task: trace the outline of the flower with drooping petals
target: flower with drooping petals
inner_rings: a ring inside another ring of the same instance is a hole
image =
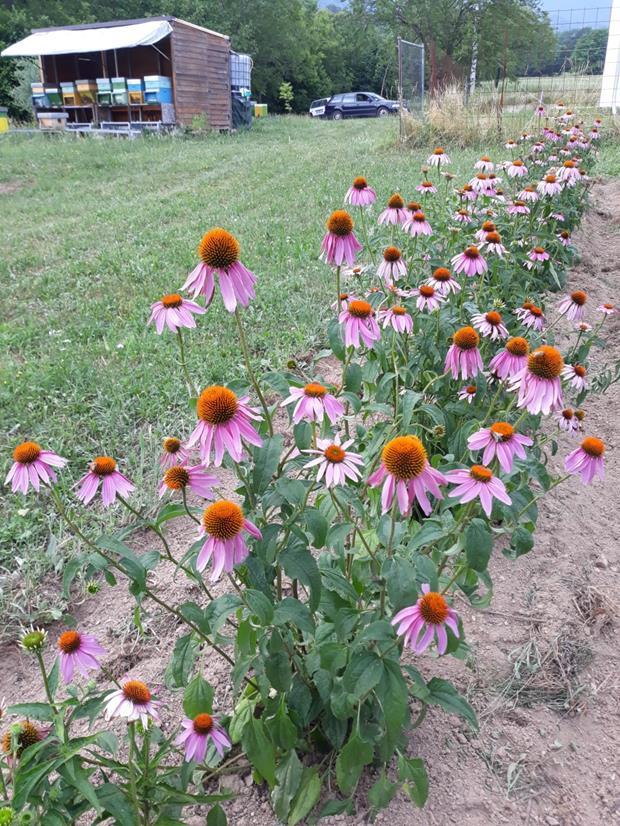
[[[102,667],[98,659],[107,653],[94,636],[81,633],[75,630],[68,630],[60,635],[58,640],[60,671],[64,681],[68,684],[72,682],[76,668],[83,676],[87,677],[90,670],[97,671]]]
[[[451,292],[456,293],[461,290],[461,286],[448,269],[444,267],[437,267],[434,271],[431,277],[427,280],[426,284],[433,287],[438,294],[445,297]]]
[[[470,404],[472,403],[476,395],[477,391],[477,385],[467,385],[462,387],[458,395],[458,399],[462,401],[466,401]]]
[[[557,176],[568,188],[573,187],[580,178],[580,172],[574,160],[569,159],[564,161],[558,172]]]
[[[45,450],[38,444],[32,441],[26,441],[16,446],[13,451],[13,463],[5,480],[5,484],[11,483],[12,492],[21,492],[26,494],[30,485],[38,492],[40,489],[40,483],[54,483],[57,477],[54,468],[62,468],[67,464],[67,460],[51,451]]]
[[[603,312],[602,313],[607,316],[610,316],[619,312],[617,307],[610,303],[605,303],[597,306],[597,311]]]
[[[351,186],[348,190],[345,196],[345,204],[349,204],[353,206],[365,207],[373,204],[376,199],[376,193],[374,189],[368,185],[366,179],[362,176],[357,176],[354,180]]]
[[[565,315],[568,320],[579,322],[582,320],[585,313],[585,305],[587,301],[587,294],[581,290],[575,290],[569,295],[563,298],[558,305],[558,310],[561,315]]]
[[[339,418],[344,415],[344,406],[336,397],[329,393],[325,386],[317,382],[311,382],[302,387],[289,387],[289,396],[281,403],[282,407],[295,403],[293,414],[293,422],[296,424],[303,420],[322,424],[325,416],[329,418],[330,423],[334,425]]]
[[[484,366],[478,347],[480,340],[479,334],[472,326],[466,326],[458,330],[453,337],[453,342],[447,353],[444,371],[451,371],[454,379],[458,378],[460,373],[463,379],[476,376],[478,372],[482,371]]]
[[[536,189],[532,186],[526,186],[517,196],[519,200],[526,202],[534,202],[538,201],[540,197]]]
[[[563,370],[561,375],[569,384],[573,388],[580,392],[587,387],[586,373],[586,369],[583,365],[577,364],[572,365],[566,365]]]
[[[130,679],[120,688],[108,695],[105,708],[105,719],[109,721],[114,718],[123,718],[130,722],[139,721],[147,729],[151,718],[157,723],[161,723],[158,709],[162,702],[152,699],[152,693],[145,683],[139,680]]]
[[[412,290],[412,295],[417,296],[416,307],[421,311],[433,312],[439,309],[445,301],[445,297],[433,286],[429,284],[422,284],[419,288]]]
[[[234,392],[223,386],[213,385],[204,389],[198,398],[196,408],[199,423],[192,433],[187,443],[188,448],[200,443],[200,459],[207,466],[211,460],[211,453],[214,448],[214,465],[220,466],[226,451],[236,463],[242,460],[243,453],[243,441],[261,448],[263,441],[252,425],[252,420],[257,421],[261,419],[258,410],[248,405],[249,396],[237,397]]]
[[[160,498],[168,491],[184,491],[189,490],[196,495],[205,499],[214,499],[213,486],[218,484],[219,480],[207,471],[204,465],[189,466],[185,465],[175,465],[167,469],[161,481],[159,489]]]
[[[340,266],[345,262],[349,267],[353,267],[357,253],[362,248],[353,231],[354,223],[347,210],[336,210],[331,215],[326,223],[327,232],[322,240],[320,257],[328,264],[334,266]]]
[[[115,502],[117,495],[126,496],[136,488],[117,468],[117,463],[113,458],[106,456],[98,456],[89,463],[89,470],[77,483],[77,498],[87,505],[93,500],[101,482],[102,500],[105,509]]]
[[[545,415],[563,406],[563,397],[560,377],[565,364],[560,352],[554,347],[547,345],[542,345],[529,354],[526,367],[516,376],[511,379],[510,389],[519,391],[517,407],[524,407],[531,413],[535,415],[541,413]]]
[[[550,256],[548,252],[541,246],[537,246],[532,249],[528,255],[528,258],[533,262],[543,262],[549,260]]]
[[[512,505],[512,501],[506,490],[504,483],[498,478],[494,476],[491,470],[483,465],[474,465],[469,469],[460,469],[447,472],[445,476],[448,482],[456,485],[455,489],[449,493],[450,498],[457,498],[460,504],[464,504],[479,497],[483,510],[490,519],[494,498],[508,505]]]
[[[403,637],[404,647],[409,646],[415,654],[422,654],[436,638],[437,650],[440,655],[444,654],[447,648],[448,641],[446,627],[450,629],[457,638],[459,638],[458,617],[455,611],[450,607],[442,594],[430,590],[430,585],[426,582],[422,587],[422,595],[417,601],[415,605],[405,608],[397,613],[391,621],[391,625],[398,625],[396,634]]]
[[[225,308],[230,312],[234,312],[239,304],[246,308],[255,295],[256,276],[239,261],[240,246],[236,237],[223,228],[215,227],[206,232],[199,245],[198,251],[201,262],[189,275],[182,289],[192,292],[194,298],[202,294],[205,298],[206,307],[210,305],[214,295],[216,274],[218,281]]]
[[[507,473],[511,471],[515,455],[524,460],[526,456],[524,447],[533,445],[533,440],[529,437],[515,432],[514,427],[507,422],[500,421],[493,424],[489,427],[481,429],[468,438],[468,446],[470,450],[484,450],[482,458],[483,465],[488,466],[496,456],[503,471]]]
[[[415,237],[422,235],[428,236],[432,235],[432,229],[430,224],[426,218],[425,213],[421,211],[417,211],[412,214],[402,226],[403,231],[407,232],[410,236]]]
[[[555,174],[548,174],[537,184],[537,190],[541,195],[551,197],[555,196],[561,193],[562,189],[562,185]]]
[[[562,245],[566,247],[570,246],[571,240],[571,235],[570,231],[566,230],[562,230],[556,236]]]
[[[427,158],[427,164],[430,166],[443,166],[451,164],[451,159],[445,152],[442,147],[436,147],[432,154]]]
[[[487,234],[492,232],[496,232],[497,230],[496,224],[490,220],[485,220],[482,225],[480,229],[475,233],[475,237],[476,241],[481,243],[484,241]]]
[[[507,209],[507,213],[510,215],[530,215],[530,208],[526,205],[525,200],[515,199]]]
[[[488,269],[487,263],[481,254],[478,248],[474,246],[469,246],[461,253],[454,256],[451,260],[455,273],[463,272],[469,277],[471,277],[482,274]]]
[[[413,320],[411,316],[407,311],[406,307],[398,305],[393,306],[379,311],[377,318],[378,322],[382,323],[383,328],[390,326],[398,333],[404,333],[411,334],[413,331]]]
[[[383,277],[388,285],[399,279],[407,275],[407,268],[403,259],[401,251],[396,246],[388,246],[383,253],[383,259],[378,267],[377,272],[380,277]]]
[[[324,477],[326,488],[346,484],[348,479],[354,482],[358,482],[360,478],[360,468],[364,463],[361,455],[348,450],[353,443],[352,439],[347,440],[342,445],[338,434],[332,439],[317,439],[317,448],[304,451],[306,453],[318,456],[307,463],[304,468],[318,467],[316,481],[320,482]]]
[[[437,499],[444,499],[439,486],[445,484],[445,477],[431,466],[428,460],[426,450],[420,439],[412,435],[396,437],[386,444],[382,452],[382,460],[379,468],[368,478],[368,483],[372,488],[383,484],[381,499],[383,513],[390,511],[395,495],[400,512],[404,517],[409,514],[416,500],[427,517],[433,509],[428,498],[428,491]]]
[[[470,224],[473,220],[470,213],[467,209],[459,209],[453,215],[453,220],[459,223]]]
[[[257,540],[263,537],[256,525],[246,518],[240,506],[231,501],[222,499],[211,504],[204,511],[199,534],[207,537],[198,554],[196,565],[197,571],[202,572],[209,562],[213,560],[213,570],[210,578],[212,582],[219,578],[223,570],[231,574],[235,565],[240,564],[247,558],[250,552],[243,534],[244,531]]]
[[[494,164],[489,157],[485,155],[480,158],[474,165],[474,168],[478,169],[484,173],[493,172],[494,170]]]
[[[484,240],[480,246],[489,252],[498,255],[499,257],[503,257],[507,251],[506,247],[502,243],[500,234],[497,232],[487,232]]]
[[[489,364],[489,368],[490,372],[496,375],[501,379],[513,378],[523,370],[527,363],[527,359],[529,352],[529,343],[525,338],[519,337],[512,337],[506,343],[504,349],[494,356]]]
[[[347,308],[342,311],[339,316],[339,322],[344,328],[344,335],[345,347],[353,346],[355,349],[360,347],[360,339],[366,347],[372,348],[375,342],[380,339],[380,330],[374,315],[373,307],[369,302],[361,300],[354,300],[349,302]]]
[[[184,758],[186,762],[194,761],[199,764],[204,761],[209,744],[212,743],[219,756],[223,757],[225,749],[230,748],[231,742],[225,730],[213,716],[204,711],[192,719],[184,718],[181,723],[182,730],[175,740],[175,745],[184,746]]]
[[[581,479],[584,484],[588,484],[592,482],[597,475],[602,481],[604,478],[604,461],[603,457],[605,450],[605,445],[601,439],[594,437],[586,437],[577,449],[573,451],[566,457],[564,465],[567,472],[576,475],[580,475]]]
[[[581,430],[581,420],[576,411],[571,408],[566,408],[556,414],[555,417],[558,423],[559,429],[570,433],[575,433]]]
[[[381,225],[385,224],[392,225],[400,225],[404,224],[408,217],[407,211],[405,208],[405,204],[404,200],[400,194],[395,193],[389,198],[387,206],[380,214],[377,221]]]
[[[494,309],[485,313],[476,314],[472,318],[473,325],[484,337],[489,337],[493,340],[504,339],[508,337],[508,331],[506,327],[503,323],[502,315]]]
[[[424,180],[419,185],[415,187],[416,190],[424,195],[429,195],[436,194],[438,191],[432,181]]]
[[[187,463],[189,456],[188,451],[184,448],[180,440],[175,437],[165,437],[162,443],[163,452],[160,458],[159,463],[162,468],[168,468],[177,465],[183,465]]]
[[[521,316],[521,323],[527,328],[532,329],[535,331],[540,331],[544,330],[546,323],[546,319],[542,310],[542,309],[532,304],[530,307],[525,309]]]
[[[507,175],[511,178],[514,178],[526,176],[528,173],[528,169],[524,163],[521,159],[516,159],[509,163],[506,168]]]
[[[194,315],[200,315],[206,312],[205,308],[190,300],[184,299],[177,293],[166,295],[151,305],[151,316],[146,324],[154,323],[158,334],[162,334],[166,325],[171,332],[175,332],[180,328],[196,328]]]

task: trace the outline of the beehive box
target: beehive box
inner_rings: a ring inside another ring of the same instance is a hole
[[[97,83],[93,80],[76,80],[75,83],[77,93],[78,93],[82,103],[95,103],[97,92]]]
[[[37,118],[39,123],[39,127],[43,130],[52,131],[61,131],[65,129],[66,124],[68,117],[68,113],[51,112],[46,113],[37,113]]]

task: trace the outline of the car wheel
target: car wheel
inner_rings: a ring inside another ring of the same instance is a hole
[[[388,115],[389,113],[388,109],[384,107],[380,107],[377,111],[377,117],[384,117]]]
[[[335,110],[332,114],[332,119],[335,120],[340,120],[343,118],[343,114],[341,110]]]

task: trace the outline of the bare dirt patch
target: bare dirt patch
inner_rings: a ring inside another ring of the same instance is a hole
[[[14,193],[20,190],[25,185],[23,181],[14,180],[16,181],[0,182],[0,195],[9,195]]]
[[[462,824],[472,826],[495,824],[577,826],[620,821],[620,796],[618,777],[620,680],[617,618],[620,587],[620,522],[617,509],[620,472],[616,449],[620,439],[620,385],[615,385],[604,395],[593,399],[587,410],[586,433],[601,437],[608,447],[607,478],[587,488],[574,477],[542,500],[535,547],[530,554],[512,563],[496,551],[490,570],[496,587],[491,609],[478,613],[460,604],[472,655],[468,662],[425,658],[417,663],[428,679],[435,674],[449,677],[465,692],[480,714],[480,733],[476,736],[440,710],[431,709],[424,725],[411,736],[410,753],[426,759],[431,781],[429,803],[420,813],[401,795],[376,820],[391,826]],[[99,594],[72,609],[80,628],[96,635],[112,652],[107,665],[117,678],[130,674],[158,686],[179,630],[169,617],[150,609],[144,617],[145,637],[139,635],[132,622],[133,600],[122,588],[103,588]],[[570,274],[569,287],[588,291],[590,315],[601,302],[618,300],[620,269],[620,180],[596,185],[592,205],[574,239],[582,258]],[[254,787],[247,771],[222,782],[239,794],[227,806],[230,822],[238,826],[276,826],[264,789]],[[14,645],[1,646],[0,696],[11,702],[43,698],[42,686],[33,687],[33,663]],[[205,674],[216,688],[217,707],[231,709],[233,698],[226,664],[206,653],[202,662]],[[153,584],[171,603],[197,597],[197,589],[162,566]],[[607,321],[605,361],[620,359],[620,316]],[[194,529],[172,523],[169,532],[172,550],[179,558],[196,535]],[[166,729],[175,725],[180,713],[180,695],[159,691],[168,704],[163,720]],[[353,824],[365,822],[367,814],[361,806],[357,815],[326,819],[325,824]],[[559,457],[571,450],[575,440],[561,434]],[[135,537],[137,550],[154,547],[152,537]],[[212,588],[217,596],[228,588],[226,579]],[[186,818],[188,823],[204,823],[204,813]]]

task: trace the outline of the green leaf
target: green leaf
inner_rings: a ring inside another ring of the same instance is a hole
[[[240,597],[236,594],[224,594],[208,604],[205,613],[205,620],[213,633],[217,632],[224,623],[229,615],[240,607],[243,603]]]
[[[284,759],[281,761],[276,769],[276,774],[277,784],[271,794],[271,798],[275,813],[280,821],[286,821],[289,811],[291,803],[300,785],[303,771],[303,767],[295,751],[291,749]]]
[[[387,807],[397,792],[399,787],[397,783],[392,783],[386,776],[383,770],[379,778],[370,789],[368,793],[368,799],[374,810],[378,810]]]
[[[198,651],[198,643],[192,631],[177,639],[174,648],[172,658],[166,670],[166,683],[170,688],[186,686],[188,680],[196,659]]]
[[[282,696],[277,712],[267,723],[269,731],[276,746],[286,753],[293,748],[297,742],[298,736],[297,729],[288,714],[285,703],[284,698]]]
[[[71,585],[75,577],[84,564],[81,558],[77,557],[69,560],[65,565],[62,580],[62,594],[65,599],[69,599]]]
[[[100,802],[93,787],[91,779],[89,775],[80,763],[79,758],[75,757],[58,768],[58,773],[67,783],[78,791],[84,799],[90,803],[97,813],[100,813],[102,809]]]
[[[339,322],[337,318],[332,318],[328,324],[328,340],[333,353],[339,361],[344,362],[345,358],[345,349]]]
[[[346,390],[353,393],[359,393],[361,389],[363,376],[361,366],[353,361],[348,366],[345,372],[344,381],[344,385]]]
[[[309,422],[302,421],[293,426],[293,434],[296,448],[300,451],[310,449],[312,442],[312,428]]]
[[[344,553],[344,544],[346,539],[349,535],[354,527],[352,523],[345,522],[343,523],[336,523],[329,529],[326,540],[326,546],[335,550],[340,553]]]
[[[307,605],[292,597],[287,597],[276,606],[274,614],[273,621],[276,626],[282,626],[290,623],[312,637],[315,632],[315,625]]]
[[[478,730],[478,724],[476,715],[472,707],[463,696],[459,694],[450,681],[436,677],[434,677],[426,684],[430,694],[427,699],[428,703],[439,705],[447,711],[458,715],[467,721],[473,730]]]
[[[53,721],[53,711],[50,705],[45,702],[34,702],[32,703],[20,703],[11,705],[6,709],[6,713],[10,715],[16,715],[27,718],[43,721]]]
[[[493,540],[492,535],[485,521],[475,517],[468,525],[464,533],[464,544],[467,560],[470,567],[479,572],[485,571],[488,565],[492,549]]]
[[[276,783],[275,771],[275,755],[273,745],[266,734],[262,720],[252,716],[244,731],[242,738],[242,743],[244,750],[253,766],[266,781],[271,789]]]
[[[134,809],[127,795],[116,785],[109,783],[105,783],[95,788],[97,797],[101,806],[113,819],[114,823],[120,826],[137,826],[137,822],[134,815]]]
[[[289,826],[294,826],[306,817],[319,800],[321,787],[321,779],[316,768],[304,768],[299,789],[292,803],[290,815],[287,822]]]
[[[309,607],[311,611],[315,611],[319,605],[321,590],[321,579],[319,570],[316,561],[309,550],[298,543],[287,546],[280,555],[280,563],[286,574],[292,579],[297,579],[310,590]]]
[[[175,502],[167,502],[158,512],[155,519],[155,524],[157,527],[174,518],[184,517],[188,514],[183,504]],[[189,507],[190,511],[199,512],[199,509]]]
[[[415,533],[413,537],[408,543],[408,547],[412,550],[416,550],[422,547],[433,543],[450,535],[453,528],[453,520],[446,522],[439,518],[431,517],[424,520],[420,529]]]
[[[333,799],[327,801],[320,811],[318,818],[319,819],[344,813],[353,814],[353,804],[351,799],[349,798],[343,800]]]
[[[364,767],[372,761],[374,751],[372,745],[363,740],[356,731],[350,738],[339,755],[336,762],[336,776],[339,787],[344,794],[348,795],[353,792],[358,782]]]
[[[399,402],[399,411],[401,419],[401,425],[403,429],[408,428],[411,422],[415,408],[419,401],[423,398],[423,394],[410,390],[406,390]]]
[[[265,594],[260,591],[252,589],[248,589],[243,593],[253,616],[258,619],[261,625],[265,626],[271,623],[273,616],[273,607],[270,601]]]
[[[228,729],[232,743],[235,744],[241,741],[245,729],[249,724],[253,714],[256,703],[256,698],[250,698],[244,695],[236,705]]]
[[[212,713],[212,706],[214,694],[214,690],[210,683],[197,673],[185,688],[183,700],[183,708],[187,716],[192,719],[202,713]]]
[[[265,438],[262,447],[254,449],[254,467],[252,475],[252,486],[256,494],[261,494],[268,486],[277,469],[279,463],[283,445],[283,438],[280,434],[272,437]]]
[[[354,652],[343,676],[343,683],[346,691],[359,700],[376,686],[383,674],[383,661],[378,655],[370,651],[359,650]]]
[[[385,734],[378,744],[378,752],[380,759],[386,763],[390,760],[395,749],[398,744],[409,718],[408,693],[407,684],[402,674],[399,663],[384,659],[384,668],[380,683],[376,688],[375,692],[380,701],[384,716]]]
[[[283,651],[276,651],[268,656],[264,661],[265,672],[271,684],[276,690],[285,692],[289,690],[292,679],[292,670],[288,655]]]
[[[533,533],[520,524],[514,531],[511,537],[511,541],[510,548],[504,550],[504,554],[510,558],[515,559],[522,555],[530,552],[534,546],[534,538]]]
[[[324,546],[329,526],[328,522],[324,515],[316,508],[308,506],[305,510],[302,517],[305,523],[306,528],[310,531],[313,539],[312,543],[315,548],[319,549]]]
[[[282,476],[276,482],[275,487],[278,493],[291,505],[302,505],[306,494],[306,486],[299,480]]]
[[[390,602],[395,612],[416,603],[418,594],[418,586],[416,576],[416,569],[412,563],[401,557],[396,556],[385,560],[380,573],[387,583],[387,589]]]
[[[398,774],[399,778],[403,783],[403,787],[410,798],[419,808],[423,807],[428,797],[428,778],[424,761],[420,758],[408,758],[401,754],[398,759]]]
[[[358,594],[348,580],[338,571],[332,568],[322,567],[321,570],[322,581],[325,588],[336,593],[345,600],[356,605],[358,598]]]
[[[227,817],[224,811],[220,805],[217,804],[211,808],[207,816],[206,822],[206,826],[227,826]]]
[[[96,541],[96,545],[106,550],[111,551],[121,557],[120,564],[127,576],[137,585],[142,593],[146,588],[146,582],[147,570],[140,560],[131,549],[120,540],[114,536],[102,535]]]

